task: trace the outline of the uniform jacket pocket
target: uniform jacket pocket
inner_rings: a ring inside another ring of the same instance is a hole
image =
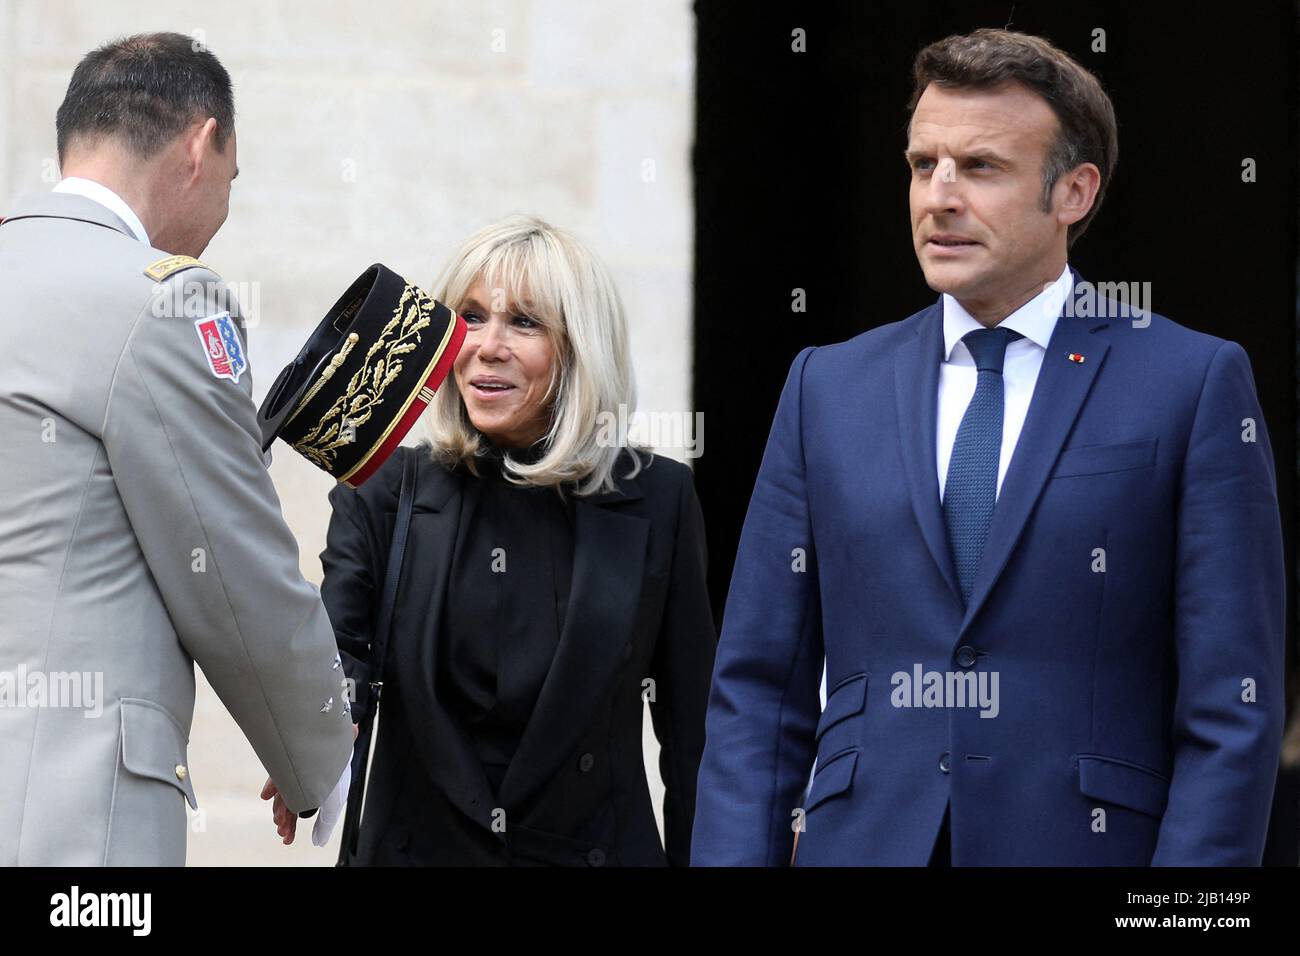
[[[192,808],[198,808],[189,772],[187,756],[187,736],[177,721],[160,705],[146,699],[124,698],[120,700],[122,740],[122,761],[125,768],[134,774],[171,784],[181,791]]]

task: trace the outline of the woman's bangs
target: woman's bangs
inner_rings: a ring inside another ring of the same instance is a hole
[[[517,242],[495,248],[487,256],[480,271],[484,283],[492,290],[500,289],[505,292],[510,307],[545,326],[552,334],[563,335],[564,327],[557,285],[546,266],[545,258],[532,242]]]

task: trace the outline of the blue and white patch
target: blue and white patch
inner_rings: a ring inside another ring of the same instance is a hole
[[[199,319],[195,323],[211,372],[218,378],[227,378],[236,383],[248,364],[234,323],[228,311],[220,314]]]

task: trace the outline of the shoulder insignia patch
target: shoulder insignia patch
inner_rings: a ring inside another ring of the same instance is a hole
[[[217,315],[198,319],[195,324],[210,371],[216,378],[227,378],[236,383],[248,365],[238,334],[229,312],[224,312]]]
[[[180,255],[174,255],[158,260],[143,271],[146,276],[159,282],[179,271],[193,267],[208,268],[199,260],[190,256]]]

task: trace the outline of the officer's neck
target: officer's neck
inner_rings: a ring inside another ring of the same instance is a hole
[[[107,146],[98,146],[94,149],[71,154],[62,162],[61,171],[64,177],[78,177],[93,181],[113,191],[126,203],[139,219],[151,239],[164,231],[165,227],[158,197],[166,195],[162,165],[155,161],[142,162],[118,148]]]

